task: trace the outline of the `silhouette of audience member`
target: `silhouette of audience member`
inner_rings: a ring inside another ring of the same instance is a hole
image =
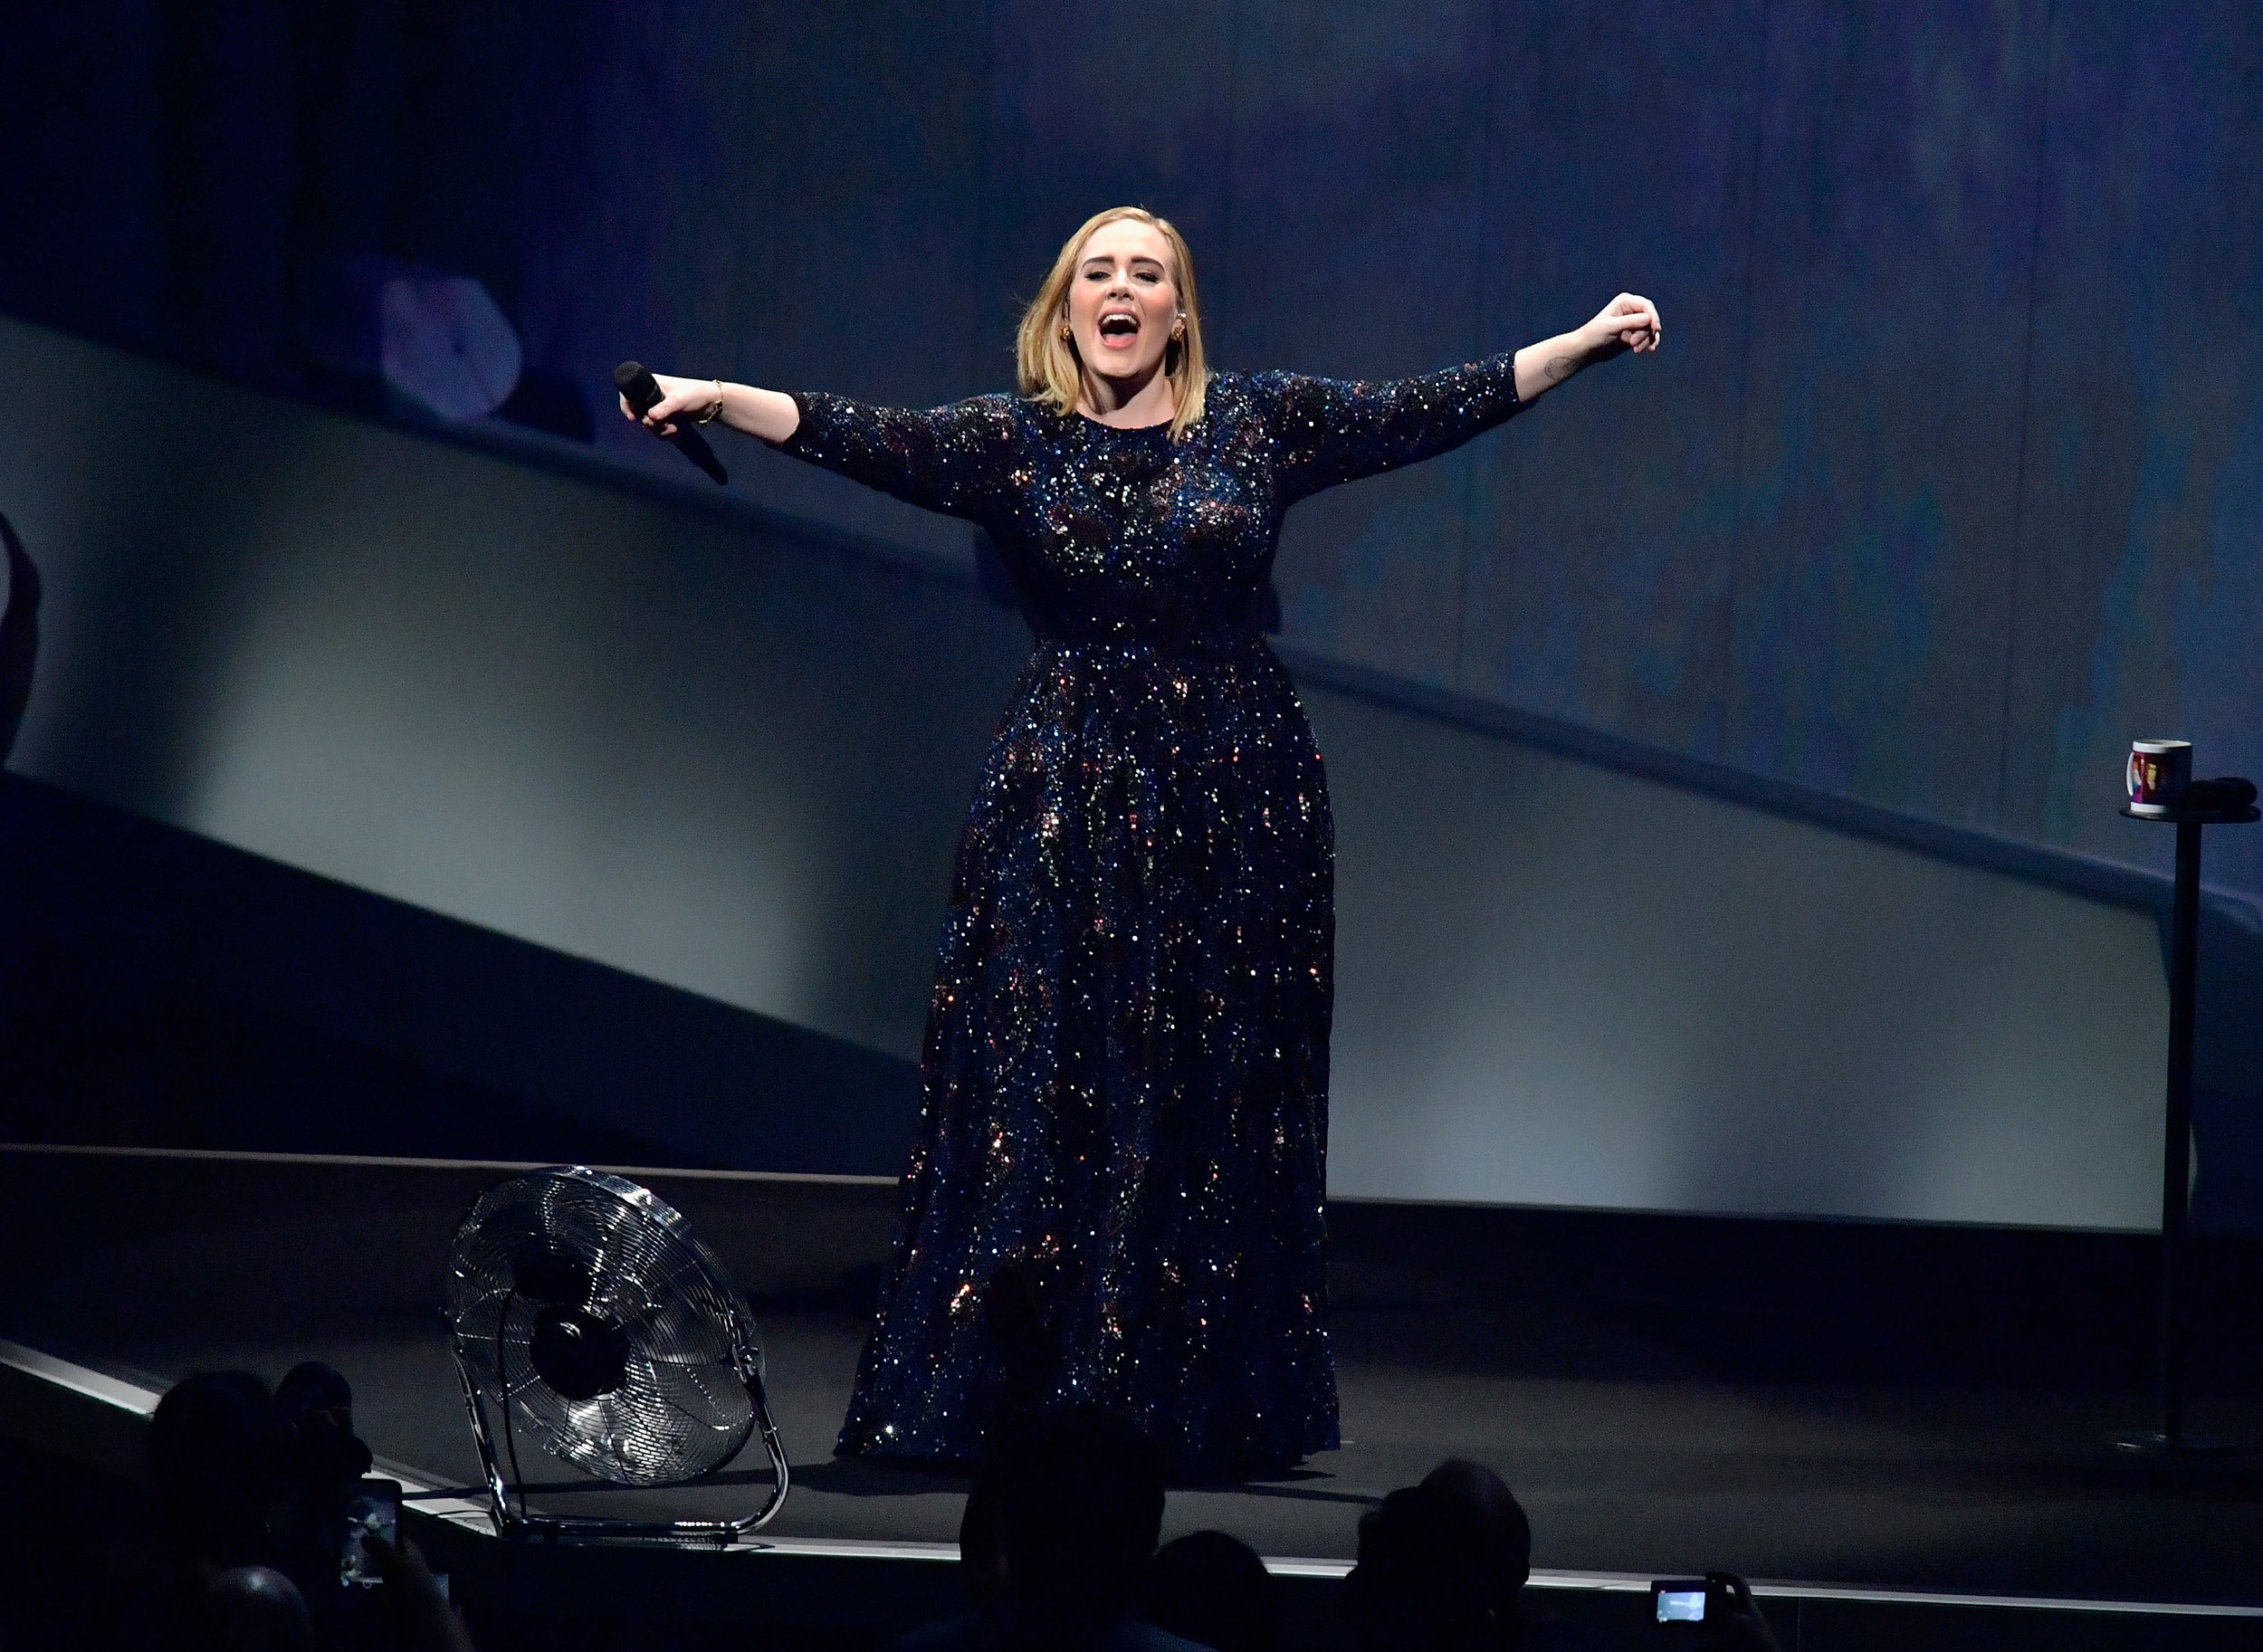
[[[239,1370],[193,1374],[176,1385],[159,1400],[148,1436],[148,1459],[163,1536],[182,1562],[216,1569],[263,1564],[271,1556],[270,1521],[288,1495],[293,1437],[260,1378]]]
[[[912,1634],[897,1643],[901,1652],[1189,1652],[1189,1643],[1134,1618],[1159,1535],[1165,1497],[1162,1456],[1152,1442],[1127,1419],[1096,1408],[1067,1408],[1046,1415],[1024,1437],[993,1437],[973,1500],[978,1556],[993,1531],[1002,1532],[1003,1567],[990,1608]],[[988,1565],[979,1559],[968,1586],[977,1595],[991,1587]]]
[[[279,1513],[277,1529],[289,1541],[282,1562],[288,1570],[308,1574],[328,1571],[339,1538],[334,1518],[355,1485],[370,1471],[373,1460],[369,1448],[353,1432],[351,1386],[342,1375],[327,1364],[309,1361],[294,1368],[275,1387],[276,1413],[291,1434],[291,1483],[287,1507]]]
[[[1280,1652],[1281,1612],[1277,1586],[1254,1549],[1222,1532],[1206,1531],[1189,1534],[1161,1547],[1153,1559],[1146,1620],[1166,1632],[1219,1652]]]
[[[1068,1408],[1047,1415],[1010,1458],[1004,1504],[1007,1571],[1002,1597],[1009,1640],[1017,1646],[1146,1647],[1164,1652],[1185,1644],[1132,1619],[1157,1544],[1165,1502],[1164,1459],[1155,1444],[1128,1418],[1094,1408]]]
[[[262,1565],[241,1565],[213,1572],[195,1589],[184,1611],[175,1644],[183,1652],[306,1652],[313,1644],[312,1617],[298,1587],[279,1571]]]
[[[21,725],[31,690],[38,645],[37,613],[42,593],[38,572],[10,521],[0,514],[0,550],[4,550],[7,572],[7,598],[5,609],[0,611],[0,765],[5,762]]]
[[[1494,1583],[1482,1532],[1467,1513],[1437,1489],[1421,1486],[1393,1491],[1360,1522],[1356,1565],[1347,1580],[1352,1629],[1361,1652],[1492,1652],[1497,1645]]]
[[[368,1472],[372,1459],[368,1447],[354,1436],[351,1386],[333,1367],[310,1360],[292,1369],[276,1386],[273,1399],[279,1412],[298,1434],[300,1461],[317,1477],[356,1480]]]
[[[334,1647],[399,1648],[401,1652],[473,1652],[468,1637],[414,1546],[365,1539],[388,1585],[374,1590],[351,1590],[339,1580],[345,1494],[371,1464],[368,1450],[352,1433],[350,1387],[335,1370],[311,1361],[291,1371],[273,1396],[259,1378],[243,1371],[196,1373],[177,1383],[158,1403],[147,1440],[165,1556],[172,1643],[185,1649]]]
[[[988,1647],[999,1643],[1007,1571],[1005,1506],[1008,1485],[1007,1455],[995,1448],[970,1485],[959,1531],[960,1581],[969,1608],[968,1613],[908,1632],[893,1643],[893,1652],[948,1652],[953,1648]]]
[[[1466,1459],[1448,1458],[1426,1475],[1419,1486],[1474,1533],[1485,1580],[1494,1632],[1492,1644],[1506,1652],[1573,1652],[1592,1643],[1570,1625],[1535,1611],[1528,1592],[1532,1534],[1528,1515],[1501,1477],[1485,1466]]]
[[[1470,1523],[1477,1534],[1491,1584],[1494,1610],[1504,1618],[1512,1614],[1528,1580],[1532,1536],[1529,1518],[1504,1482],[1493,1470],[1468,1459],[1450,1458],[1439,1464],[1420,1483],[1420,1489],[1432,1494]]]

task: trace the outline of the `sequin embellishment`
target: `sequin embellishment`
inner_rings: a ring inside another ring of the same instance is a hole
[[[1315,491],[1447,451],[1519,411],[1511,357],[1373,386],[1275,373],[1214,379],[1202,420],[1175,444],[1165,427],[1119,430],[999,395],[920,413],[801,394],[801,426],[781,450],[988,530],[1013,573],[1037,638],[988,758],[959,849],[926,1033],[920,1136],[903,1180],[899,1231],[837,1450],[944,1463],[973,1460],[1000,1394],[1003,1364],[979,1306],[992,1279],[1012,1265],[1041,1307],[1053,1399],[1105,1403],[1133,1412],[1165,1443],[1180,1481],[1275,1471],[1337,1444],[1337,1404],[1326,1330],[1324,1169],[1333,934],[1332,826],[1321,759],[1289,679],[1251,623],[1288,505]]]

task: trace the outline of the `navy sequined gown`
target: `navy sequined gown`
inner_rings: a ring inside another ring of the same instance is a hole
[[[921,1135],[902,1183],[901,1226],[837,1450],[890,1459],[970,1462],[1001,1399],[1004,1361],[982,1307],[989,1282],[1011,1265],[1039,1308],[1045,1401],[1104,1404],[1136,1415],[1166,1444],[1177,1478],[1202,1480],[1281,1469],[1339,1440],[1326,1322],[1323,1194],[1333,931],[1332,824],[1320,756],[1290,682],[1252,623],[1287,507],[1316,491],[1447,451],[1519,410],[1508,356],[1468,367],[1371,386],[1278,373],[1213,378],[1202,418],[1175,443],[1167,426],[1120,430],[1017,397],[989,395],[931,411],[882,410],[824,394],[797,395],[801,424],[781,450],[988,530],[1014,575],[1037,639],[989,753],[960,846],[925,1037]]]

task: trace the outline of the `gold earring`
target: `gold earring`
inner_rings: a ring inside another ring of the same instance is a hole
[[[1065,323],[1058,329],[1058,339],[1063,342],[1069,342],[1073,337],[1071,328]]]

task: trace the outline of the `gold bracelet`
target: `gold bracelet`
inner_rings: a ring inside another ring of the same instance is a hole
[[[720,415],[722,410],[724,396],[719,377],[711,381],[717,392],[715,403],[706,414],[696,421],[699,425],[705,425],[714,421]]]

